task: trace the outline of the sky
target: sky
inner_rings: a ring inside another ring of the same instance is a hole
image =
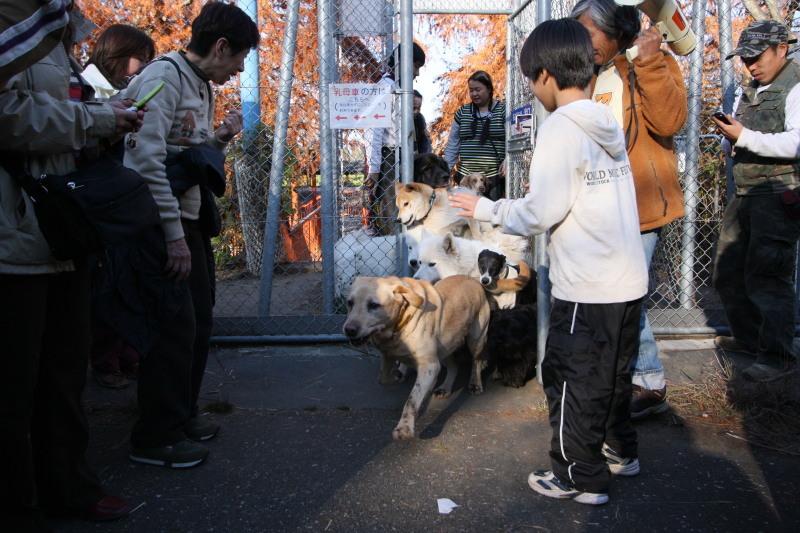
[[[439,102],[442,96],[443,85],[437,81],[438,77],[447,72],[456,65],[459,57],[467,52],[466,47],[445,46],[445,42],[435,34],[435,28],[427,24],[424,16],[414,16],[414,36],[426,49],[426,64],[420,71],[420,75],[415,79],[414,86],[423,96],[422,113],[428,124],[440,116],[440,106]],[[463,91],[464,104],[468,101],[466,86]]]

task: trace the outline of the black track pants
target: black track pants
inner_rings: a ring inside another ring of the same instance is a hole
[[[550,424],[553,432],[550,453],[553,473],[563,482],[583,492],[608,493],[610,475],[601,451],[604,442],[625,457],[638,457],[636,433],[630,420],[631,364],[638,351],[639,325],[642,300],[607,304],[583,304],[554,299],[545,357],[542,363],[543,383],[548,402]]]

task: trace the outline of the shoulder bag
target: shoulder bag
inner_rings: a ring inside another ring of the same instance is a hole
[[[59,260],[80,259],[137,235],[144,230],[158,224],[160,220],[157,206],[147,185],[139,174],[112,157],[105,155],[67,174],[43,174],[36,178],[23,166],[19,155],[5,153],[3,157],[3,166],[31,199],[40,229],[48,243],[54,256]]]

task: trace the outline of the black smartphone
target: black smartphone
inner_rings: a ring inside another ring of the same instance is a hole
[[[715,112],[714,114],[713,112],[713,117],[728,125],[732,124],[728,116],[721,112]]]

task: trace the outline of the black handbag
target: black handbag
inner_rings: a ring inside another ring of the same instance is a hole
[[[148,187],[139,174],[112,157],[105,155],[65,175],[43,174],[36,179],[21,163],[18,156],[8,157],[4,155],[3,165],[32,201],[40,229],[48,243],[54,256],[59,260],[80,259],[137,235],[142,231],[159,223],[160,219],[157,206]]]

